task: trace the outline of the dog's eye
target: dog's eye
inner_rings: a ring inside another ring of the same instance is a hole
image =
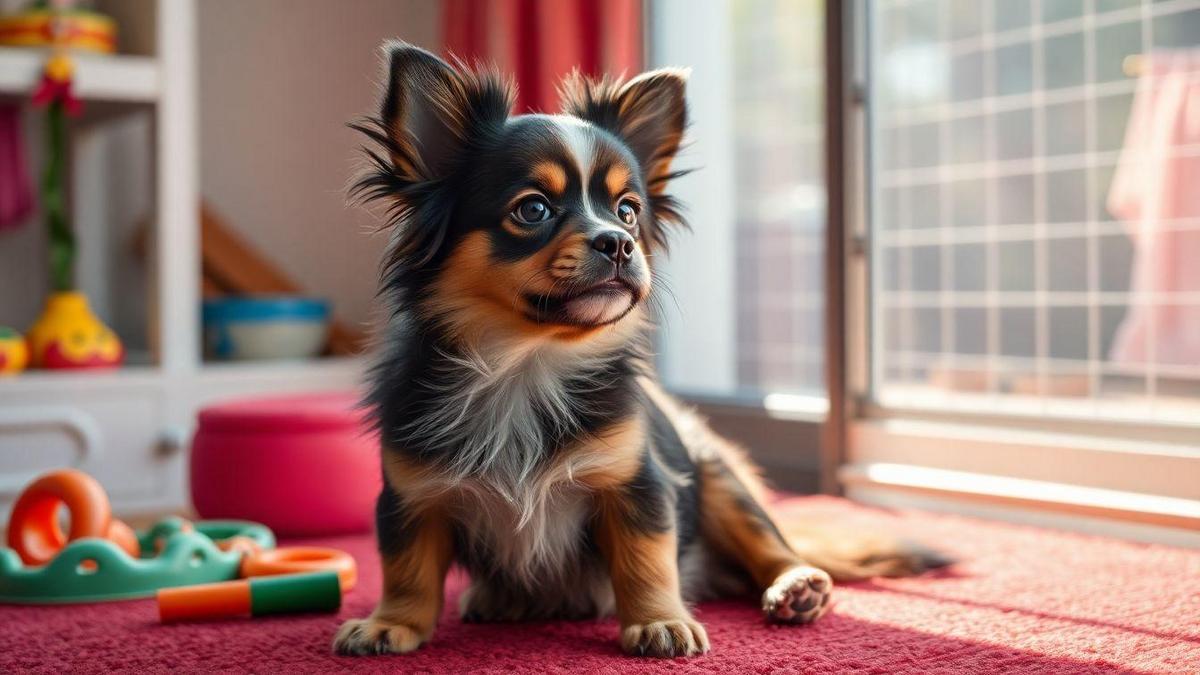
[[[522,200],[512,212],[513,217],[518,221],[525,224],[537,224],[549,220],[552,215],[552,211],[550,206],[545,199],[539,196],[531,196]]]
[[[627,225],[633,225],[636,221],[638,212],[636,206],[630,201],[624,201],[619,204],[616,212],[619,218]]]

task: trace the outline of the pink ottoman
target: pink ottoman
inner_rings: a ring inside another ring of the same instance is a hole
[[[355,408],[357,396],[350,392],[341,392],[236,400],[208,407],[201,411],[192,449],[190,482],[193,505],[202,518],[242,518],[263,523],[280,536],[312,536],[371,531],[373,522],[374,502],[381,485],[378,439],[364,419],[364,412]]]

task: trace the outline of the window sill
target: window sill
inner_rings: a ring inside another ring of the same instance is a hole
[[[819,424],[825,421],[829,407],[827,398],[819,395],[770,393],[764,395],[742,394],[719,395],[681,390],[672,390],[673,394],[690,405],[699,406],[708,411],[719,411],[723,414],[797,421]]]
[[[843,466],[839,471],[839,478],[847,488],[875,488],[998,506],[1027,508],[1077,516],[1108,518],[1142,524],[1200,531],[1200,501],[1073,485],[908,465],[881,463],[864,463]]]

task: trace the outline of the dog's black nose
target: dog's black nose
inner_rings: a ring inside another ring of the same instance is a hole
[[[592,242],[592,247],[613,262],[619,265],[627,263],[632,259],[636,245],[631,235],[623,231],[609,230],[597,235]]]

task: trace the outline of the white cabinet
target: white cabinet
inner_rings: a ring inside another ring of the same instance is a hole
[[[125,374],[97,374],[98,382],[80,383],[81,375],[35,379],[31,386],[0,385],[0,504],[7,506],[30,478],[46,470],[69,465],[88,472],[102,482],[116,504],[170,503],[168,470],[174,459],[159,442],[166,421],[164,399],[155,377],[133,372]]]

